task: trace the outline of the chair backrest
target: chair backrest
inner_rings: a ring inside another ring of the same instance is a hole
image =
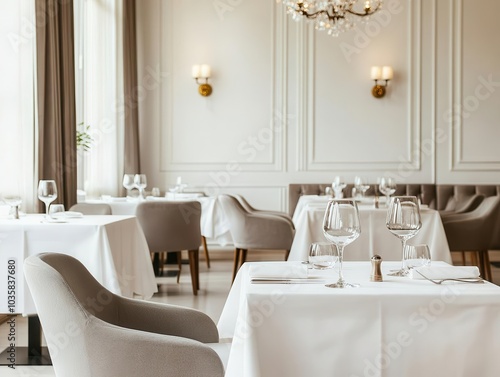
[[[232,195],[240,204],[246,211],[251,213],[252,212],[257,211],[254,207],[250,205],[250,204],[242,195],[236,194],[234,195]]]
[[[81,263],[73,257],[63,254],[46,253],[28,257],[24,263],[25,276],[37,310],[44,332],[56,374],[62,376],[76,375],[81,376],[91,376],[89,361],[86,355],[89,339],[86,339],[86,328],[91,325],[91,318],[95,317],[112,322],[116,312],[114,295],[100,285]]]
[[[112,210],[110,205],[103,203],[80,203],[73,205],[70,209],[70,211],[80,212],[85,215],[112,215]]]
[[[171,251],[194,250],[198,249],[201,243],[201,231],[200,227],[201,211],[201,204],[197,201],[148,201],[138,204],[136,212],[136,216],[142,228],[147,241],[150,252],[166,252]]]

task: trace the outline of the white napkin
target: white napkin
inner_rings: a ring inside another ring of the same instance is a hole
[[[427,266],[423,267],[420,267],[410,270],[409,277],[413,279],[426,279],[417,272],[419,272],[429,279],[459,279],[478,278],[480,274],[478,267],[474,266]]]
[[[258,263],[250,266],[249,270],[249,274],[250,278],[261,278],[284,279],[297,279],[301,278],[306,279],[308,276],[308,270],[306,264],[286,263]]]
[[[79,218],[83,217],[83,213],[74,211],[67,211],[63,212],[58,212],[51,215],[51,217],[55,219],[74,218]]]

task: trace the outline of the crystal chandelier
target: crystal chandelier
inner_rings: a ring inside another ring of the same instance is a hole
[[[382,0],[320,0],[311,0],[297,1],[283,0],[283,4],[287,9],[287,13],[292,15],[292,18],[296,21],[306,18],[314,23],[315,29],[320,30],[326,30],[328,34],[336,37],[341,33],[354,28],[357,19],[368,20],[369,16],[373,14],[381,8]]]

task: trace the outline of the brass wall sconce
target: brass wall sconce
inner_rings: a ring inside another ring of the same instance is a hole
[[[375,81],[375,85],[372,89],[372,95],[376,98],[381,98],[385,96],[386,92],[386,88],[389,80],[393,79],[393,71],[392,67],[388,66],[382,66],[384,67],[376,66],[371,67],[371,79]],[[386,84],[379,84],[379,80],[384,80]]]
[[[208,80],[211,74],[211,70],[210,66],[206,64],[200,65],[193,65],[192,70],[192,77],[195,78],[196,82],[199,86],[198,91],[203,97],[209,96],[212,92],[212,88],[210,84],[208,84]],[[205,83],[200,83],[199,79],[205,79]]]

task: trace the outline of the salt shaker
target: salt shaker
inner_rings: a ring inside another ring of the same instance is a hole
[[[372,270],[370,280],[375,282],[379,282],[383,281],[381,270],[381,265],[382,259],[379,255],[375,255],[371,257]]]

